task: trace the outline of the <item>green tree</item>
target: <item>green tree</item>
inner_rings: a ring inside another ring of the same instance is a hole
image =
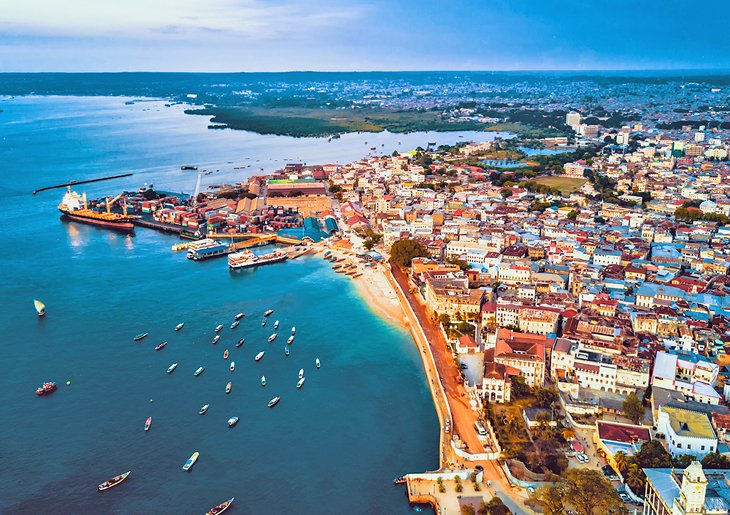
[[[637,425],[644,417],[645,411],[641,400],[633,392],[622,402],[622,406],[625,416]]]
[[[395,242],[391,247],[390,256],[390,262],[401,267],[406,267],[410,266],[413,258],[418,257],[424,257],[428,256],[428,251],[426,247],[417,241],[409,239],[404,239]]]
[[[505,188],[500,191],[500,195],[505,199],[513,195],[513,194],[512,190],[508,188]]]
[[[567,214],[567,218],[570,220],[576,220],[576,219],[580,213],[578,210],[574,209]]]
[[[707,454],[701,461],[703,467],[707,469],[730,469],[730,460],[728,457],[715,452]]]
[[[331,184],[329,187],[329,191],[334,194],[342,191],[342,187],[339,185],[335,184]]]
[[[487,502],[482,501],[482,502],[477,512],[478,515],[509,515],[511,512],[503,502],[499,496],[495,496]]]
[[[438,320],[441,325],[445,328],[446,328],[451,325],[451,319],[449,314],[448,313],[444,313],[444,314],[439,315]]]
[[[476,512],[473,506],[469,504],[466,504],[461,506],[460,511],[461,515],[476,515]]]
[[[530,388],[526,383],[524,377],[520,376],[516,376],[512,378],[512,384],[511,393],[516,399],[521,398],[527,396],[530,392]]]
[[[536,399],[536,406],[543,408],[550,408],[553,403],[557,402],[558,398],[557,392],[551,389],[547,388],[537,387],[534,392]]]
[[[564,490],[563,501],[573,506],[579,514],[585,515],[602,514],[611,512],[616,513],[626,513],[625,506],[611,483],[599,471],[583,469],[567,469],[564,478]]]
[[[296,190],[296,189],[290,191],[287,196],[290,197],[299,197],[304,195],[304,193],[300,190]]]
[[[542,511],[547,515],[562,515],[565,511],[563,506],[564,486],[561,482],[555,485],[547,485],[539,488],[529,496],[530,502],[541,507]]]

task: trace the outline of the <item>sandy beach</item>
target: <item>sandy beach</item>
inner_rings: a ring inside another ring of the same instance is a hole
[[[363,298],[371,309],[379,315],[391,322],[403,327],[407,327],[408,323],[407,318],[404,313],[397,295],[385,276],[385,272],[382,269],[380,264],[375,267],[368,267],[363,269],[361,277],[353,278],[358,292]]]

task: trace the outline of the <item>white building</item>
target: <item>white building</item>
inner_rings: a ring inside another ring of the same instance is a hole
[[[668,450],[672,455],[677,456],[688,454],[695,456],[700,459],[709,453],[716,451],[718,442],[716,434],[708,417],[705,413],[697,412],[669,406],[659,406],[657,418],[657,432],[664,435]]]

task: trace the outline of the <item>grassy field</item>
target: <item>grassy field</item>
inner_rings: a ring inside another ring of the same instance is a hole
[[[570,194],[581,188],[587,181],[587,179],[582,179],[559,176],[544,176],[533,179],[538,183],[557,188],[561,191],[562,194]]]

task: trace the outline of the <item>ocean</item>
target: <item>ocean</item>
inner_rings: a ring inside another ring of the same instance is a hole
[[[0,101],[0,159],[3,169],[0,197],[3,233],[0,325],[5,333],[0,350],[0,404],[3,410],[0,427],[0,511],[4,513],[200,513],[231,497],[237,498],[231,514],[404,514],[412,511],[403,488],[392,485],[393,477],[433,469],[438,465],[438,424],[418,353],[407,332],[377,317],[359,297],[349,279],[333,273],[326,261],[317,256],[236,273],[229,272],[224,259],[195,263],[169,249],[178,238],[139,228],[132,237],[60,220],[56,207],[64,190],[52,190],[32,196],[31,191],[41,186],[132,171],[132,178],[86,185],[90,198],[150,183],[166,191],[191,191],[196,174],[179,170],[182,164],[197,164],[214,171],[205,184],[239,178],[257,168],[273,169],[289,158],[310,163],[358,159],[370,146],[425,145],[426,141],[456,142],[459,134],[352,134],[333,141],[264,136],[244,132],[208,130],[205,118],[183,115],[181,106],[166,107],[160,101],[126,104],[122,97],[15,97]],[[128,481],[106,492],[97,492],[98,484],[129,469]],[[57,382],[58,392],[38,398],[34,390],[46,380]],[[284,355],[285,341],[293,324],[298,330],[289,358]],[[190,472],[180,470],[186,459],[197,450],[201,457]],[[38,318],[32,306],[35,297],[47,304],[47,316]],[[275,319],[281,320],[279,339],[266,343]],[[299,368],[305,369],[306,382],[300,391],[295,387]],[[237,329],[228,328],[238,311],[247,315]],[[214,326],[224,324],[221,341],[213,346]],[[260,322],[266,308],[275,310],[265,329]],[[231,415],[241,419],[232,430],[225,423]],[[269,410],[267,401],[281,395],[279,406]],[[134,335],[149,331],[148,338],[134,343]],[[202,404],[211,404],[207,415],[197,414]],[[152,348],[164,340],[169,344],[158,353]],[[172,375],[165,372],[172,362],[180,364]],[[199,378],[192,375],[199,365],[207,368]],[[146,418],[152,416],[151,431],[143,431]],[[265,357],[256,364],[254,354],[265,350]],[[229,380],[234,385],[229,396],[223,391]],[[236,349],[233,344],[243,336],[246,344]],[[186,325],[178,334],[173,329],[181,321]]]

